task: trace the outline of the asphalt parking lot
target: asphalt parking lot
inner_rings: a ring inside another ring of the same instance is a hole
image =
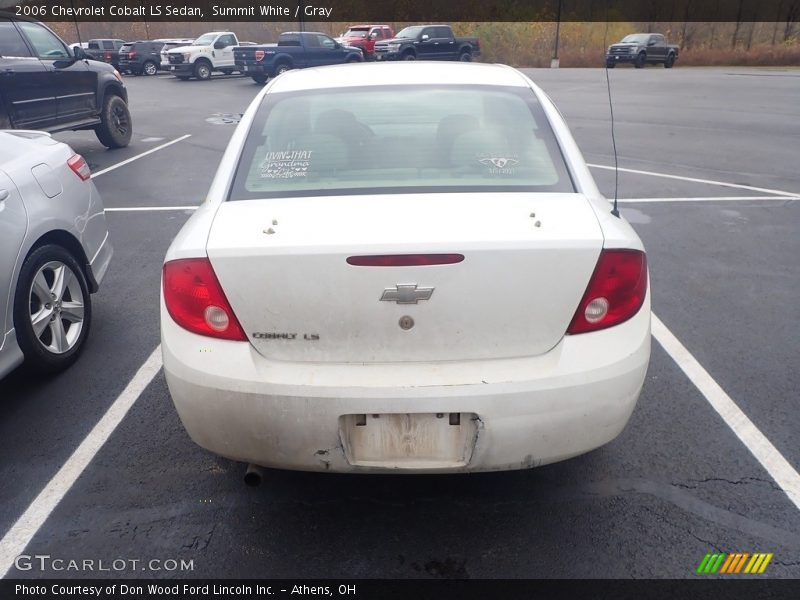
[[[248,79],[233,76],[184,83],[168,76],[127,78],[135,133],[129,148],[108,152],[89,132],[58,134],[88,159],[106,207],[115,256],[94,305],[92,334],[80,362],[51,380],[33,379],[18,371],[0,382],[0,576],[12,552],[69,559],[192,560],[193,571],[142,570],[142,564],[108,572],[9,570],[8,577],[405,577],[634,577],[691,578],[706,552],[766,552],[775,554],[764,576],[800,578],[800,487],[786,489],[800,464],[799,364],[800,230],[800,69],[660,69],[610,71],[620,168],[619,206],[644,241],[650,268],[656,341],[643,393],[627,429],[613,443],[577,459],[528,471],[460,476],[351,476],[270,471],[260,489],[243,485],[244,466],[209,454],[192,443],[177,418],[159,364],[158,292],[162,259],[171,240],[205,194],[238,116],[261,88]],[[614,196],[614,177],[605,73],[599,69],[526,70],[559,105],[604,194]],[[131,406],[117,427],[94,429],[110,407]],[[730,407],[738,408],[774,448],[772,453]],[[98,447],[80,446],[85,439],[102,440]]]

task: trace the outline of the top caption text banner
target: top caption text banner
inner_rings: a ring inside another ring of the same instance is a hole
[[[196,21],[227,22],[350,22],[357,23],[416,22],[557,21],[688,22],[739,22],[762,21],[795,22],[800,15],[800,0],[502,0],[233,0],[168,2],[141,0],[21,0],[15,2],[0,0],[0,11],[41,21],[118,22],[140,21],[163,22]]]

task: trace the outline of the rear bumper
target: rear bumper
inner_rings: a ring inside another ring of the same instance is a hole
[[[98,251],[86,268],[91,293],[96,293],[99,289],[100,284],[104,278],[113,255],[113,247],[109,239],[107,231],[106,235]]]
[[[119,61],[119,71],[136,71],[141,69],[143,65],[140,61],[133,61],[124,59]]]
[[[234,67],[240,72],[249,75],[270,75],[270,70],[266,68],[263,64],[254,62],[242,63],[237,62]]]
[[[649,295],[641,311],[628,322],[603,331],[566,337],[547,354],[531,358],[443,363],[359,364],[282,363],[266,360],[248,343],[221,341],[192,334],[176,325],[161,304],[162,353],[167,383],[180,418],[192,439],[204,448],[231,459],[270,467],[315,471],[360,472],[468,472],[527,468],[571,458],[613,441],[626,425],[641,391],[650,357],[650,318]],[[352,465],[349,456],[342,415],[464,413],[476,415],[477,436],[466,464],[431,466],[386,464]]]

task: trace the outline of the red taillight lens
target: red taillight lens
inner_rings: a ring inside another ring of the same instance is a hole
[[[255,53],[255,57],[256,61],[262,61],[266,53],[262,50],[256,50]]]
[[[90,169],[84,158],[78,154],[74,154],[67,162],[68,167],[83,181],[90,179],[91,175]]]
[[[110,61],[112,60],[112,55],[110,52],[106,52],[105,55],[105,60]]]
[[[137,53],[136,51],[132,51],[128,53],[128,58],[131,59],[135,59],[137,55]]]
[[[390,267],[401,266],[416,266],[437,265],[454,264],[462,262],[465,256],[461,254],[410,254],[408,255],[377,255],[355,256],[347,257],[346,262],[351,265],[358,266]]]
[[[207,258],[173,260],[165,263],[163,270],[163,289],[165,305],[170,315],[177,324],[191,332],[206,336],[237,341],[248,341],[225,296],[214,272],[210,262]]]
[[[586,291],[575,313],[567,331],[570,335],[600,330],[619,324],[629,319],[637,313],[643,304],[647,290],[647,273],[646,254],[636,250],[602,250]]]

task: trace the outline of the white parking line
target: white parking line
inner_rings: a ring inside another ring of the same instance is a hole
[[[191,134],[185,134],[185,135],[150,149],[146,151],[103,169],[92,174],[91,177],[95,178],[146,156],[162,149],[191,137]]]
[[[162,365],[160,345],[158,346],[147,359],[114,402],[69,458],[0,541],[0,572],[3,578],[14,565],[15,558],[21,554],[40,528],[126,415],[131,407],[160,370]]]
[[[763,201],[767,200],[778,201],[791,201],[800,200],[800,196],[779,196],[773,195],[771,196],[738,196],[716,197],[672,197],[650,198],[636,198],[618,199],[618,203],[664,203],[687,202],[704,202],[737,201]]]
[[[662,173],[624,168],[620,167],[618,170],[622,172],[665,178],[732,188],[741,189],[783,196],[798,197],[797,193],[785,191],[751,186],[726,182],[681,176]],[[615,170],[614,166],[586,163],[589,167],[606,170]]]
[[[740,440],[766,470],[797,508],[800,509],[800,475],[796,470],[764,435],[684,346],[653,313],[652,318],[652,335],[677,364]]]

